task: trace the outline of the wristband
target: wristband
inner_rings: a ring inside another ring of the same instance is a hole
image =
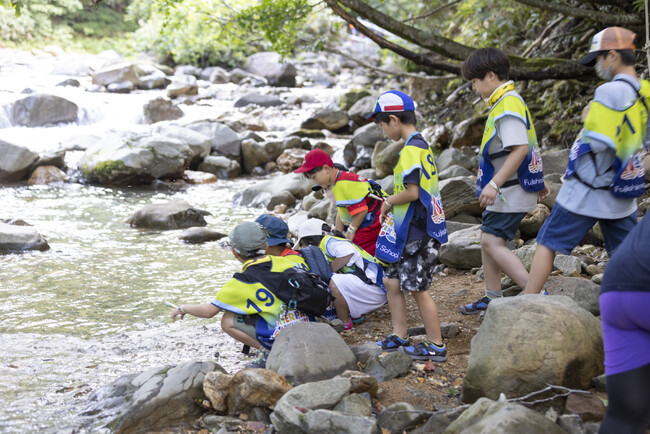
[[[356,232],[358,228],[355,227],[351,225],[349,225],[347,231],[348,232],[352,232],[352,233]]]
[[[489,182],[489,185],[493,187],[496,191],[499,196],[503,202],[506,202],[506,199],[501,190],[492,179]]]
[[[185,310],[184,310],[182,305],[178,307],[178,310],[184,314],[186,314]]]
[[[384,202],[387,206],[388,204],[389,209],[393,207],[393,204],[389,203],[386,198],[384,201]]]

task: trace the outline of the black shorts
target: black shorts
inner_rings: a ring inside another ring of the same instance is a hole
[[[407,241],[404,247],[401,258],[395,263],[389,264],[384,274],[385,278],[399,279],[400,285],[402,291],[423,291],[428,290],[432,282],[434,269],[438,259],[438,253],[440,246],[440,242],[434,238],[428,237],[421,240],[413,240]]]

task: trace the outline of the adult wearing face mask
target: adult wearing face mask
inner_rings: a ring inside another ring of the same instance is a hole
[[[571,150],[564,182],[556,199],[556,203],[537,236],[537,247],[525,292],[532,294],[540,293],[552,269],[555,252],[569,254],[597,221],[600,225],[609,257],[637,223],[637,207],[636,198],[644,193],[645,183],[643,161],[644,141],[648,139],[646,131],[650,96],[650,83],[644,80],[640,81],[635,70],[634,42],[636,35],[627,29],[616,27],[610,27],[594,35],[589,53],[579,62],[588,66],[594,66],[598,77],[608,81],[596,89],[593,100],[583,114],[584,125]]]

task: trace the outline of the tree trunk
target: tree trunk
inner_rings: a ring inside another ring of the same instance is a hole
[[[576,8],[569,6],[552,2],[548,0],[515,0],[516,2],[544,10],[560,13],[567,16],[571,16],[581,18],[588,18],[605,25],[630,26],[637,26],[642,24],[642,18],[640,14],[615,14],[582,8]]]

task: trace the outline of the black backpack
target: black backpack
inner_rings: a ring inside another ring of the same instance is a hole
[[[248,275],[252,271],[258,281],[262,283],[291,309],[298,309],[309,315],[321,316],[330,305],[334,298],[328,291],[328,285],[320,279],[318,275],[309,272],[301,268],[289,268],[280,273],[278,277],[272,278],[266,273],[258,273],[251,269],[247,270]]]
[[[300,250],[300,254],[306,262],[310,272],[319,276],[328,285],[333,274],[330,262],[327,259],[322,251],[319,247],[310,245]]]

